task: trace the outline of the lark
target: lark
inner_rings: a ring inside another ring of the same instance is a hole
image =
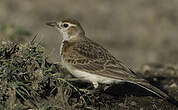
[[[122,62],[114,57],[110,52],[97,43],[88,38],[85,34],[84,30],[78,21],[74,19],[67,18],[60,21],[52,22],[48,22],[47,25],[54,27],[58,30],[63,38],[60,51],[62,65],[71,72],[72,75],[80,79],[80,80],[87,81],[91,82],[95,88],[97,88],[99,83],[100,84],[111,84],[125,82],[135,84],[147,90],[164,99],[167,99],[169,96],[165,93],[159,89],[155,87],[150,84],[144,79],[138,75]]]

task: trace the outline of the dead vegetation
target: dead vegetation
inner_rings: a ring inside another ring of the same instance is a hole
[[[86,89],[92,85],[85,83],[77,82],[75,78],[66,79],[64,73],[68,72],[60,67],[62,66],[56,64],[52,64],[47,62],[47,57],[41,44],[34,41],[28,43],[23,45],[10,42],[4,42],[2,41],[0,45],[0,105],[0,109],[7,110],[24,110],[29,109],[52,110],[63,110],[76,109],[99,110],[97,109],[106,110],[130,110],[147,109],[176,110],[177,108],[172,104],[156,97],[140,88],[133,85],[129,84],[114,85],[104,92],[100,92],[89,94],[82,90],[88,90]],[[171,95],[176,99],[178,99],[178,89],[177,85],[178,77],[178,67],[173,65],[162,65],[151,64],[149,65],[145,65],[139,72],[145,73],[145,77],[155,85],[163,87]]]

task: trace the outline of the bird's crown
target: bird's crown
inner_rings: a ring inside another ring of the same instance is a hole
[[[80,26],[80,24],[77,20],[69,18],[66,18],[60,21],[63,23],[68,23],[78,26]]]

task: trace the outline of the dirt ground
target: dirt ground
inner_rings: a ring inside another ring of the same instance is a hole
[[[28,0],[0,0],[0,41],[5,41],[10,40],[14,42],[22,43],[24,48],[27,46],[28,51],[22,52],[20,48],[16,50],[10,49],[13,53],[9,53],[7,59],[5,56],[9,50],[4,47],[0,46],[0,76],[4,76],[5,79],[0,80],[1,85],[0,90],[3,91],[0,95],[0,108],[5,107],[8,109],[13,105],[17,109],[27,109],[36,108],[44,110],[57,110],[79,109],[86,108],[84,109],[129,110],[178,110],[176,106],[153,95],[136,86],[129,84],[124,84],[114,85],[110,88],[107,91],[89,95],[78,90],[80,87],[86,89],[88,84],[78,83],[74,82],[68,83],[57,77],[58,79],[51,77],[56,73],[67,73],[69,72],[58,70],[55,64],[60,62],[59,47],[62,39],[57,31],[45,26],[46,22],[68,17],[74,18],[80,21],[86,32],[87,36],[105,47],[115,56],[127,64],[137,72],[143,75],[150,83],[166,92],[176,100],[178,100],[178,67],[177,63],[178,55],[178,4],[177,0],[167,1],[169,0],[133,0],[135,1],[127,0],[97,0],[99,1],[93,0],[88,1],[80,0],[75,1],[71,0],[50,0],[46,1],[40,0],[36,1]],[[15,80],[18,86],[14,88],[14,83],[6,77],[6,75],[3,69],[10,70],[3,65],[5,65],[20,75]],[[36,40],[42,45],[43,49],[38,49],[37,53],[28,49],[28,48],[37,49],[32,46],[28,47],[26,44],[34,38],[38,33]],[[23,81],[26,74],[22,74],[26,70],[34,77],[36,82],[32,82],[31,76],[29,76],[32,85],[26,87],[26,83],[22,86]],[[9,63],[9,58],[14,58],[13,62],[20,61],[21,63],[21,54],[25,56],[22,62],[27,66],[23,67],[19,67],[16,71],[13,64]],[[40,76],[33,76],[35,72],[40,73]],[[47,56],[45,60],[43,59],[43,55]],[[29,68],[35,69],[32,72]],[[39,97],[35,92],[40,93]],[[29,64],[27,59],[31,59]],[[20,91],[20,96],[16,94]],[[51,81],[47,81],[48,77]],[[33,100],[37,105],[33,104]],[[3,83],[10,81],[10,83]],[[13,86],[10,90],[9,87]]]
[[[170,100],[164,100],[137,86],[132,84],[126,83],[119,84],[115,85],[110,85],[110,87],[104,91],[100,90],[96,92],[91,92],[91,84],[80,81],[75,78],[68,77],[69,72],[60,65],[49,63],[47,60],[47,56],[44,51],[46,49],[38,43],[32,41],[24,45],[7,42],[2,42],[0,45],[0,97],[0,109],[7,110],[69,110],[135,110],[178,110],[178,66],[173,65],[157,64],[151,64],[143,65],[141,69],[137,73],[144,75],[144,78],[148,80],[151,84],[159,88],[165,92],[171,97]],[[101,86],[105,87],[108,85],[103,85]]]

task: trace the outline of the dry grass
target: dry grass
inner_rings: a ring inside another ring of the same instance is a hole
[[[52,20],[60,19],[64,17],[68,17],[77,18],[82,24],[87,34],[87,36],[103,45],[111,51],[115,56],[120,58],[127,63],[133,65],[136,67],[142,66],[142,68],[137,71],[142,74],[154,85],[163,88],[166,92],[177,100],[178,100],[178,65],[165,65],[168,63],[177,64],[178,53],[177,44],[178,25],[177,15],[178,5],[177,1],[157,0],[159,1],[152,0],[146,1],[140,0],[128,1],[130,0],[96,1],[76,1],[70,0],[66,1],[54,0],[46,2],[41,0],[35,1],[2,0],[0,7],[0,76],[0,109],[7,110],[21,110],[28,109],[51,110],[62,110],[77,109],[81,110],[85,109],[92,110],[142,110],[140,109],[147,110],[178,110],[175,106],[168,102],[155,97],[142,89],[129,84],[114,85],[104,92],[93,93],[89,94],[86,92],[91,85],[87,83],[74,81],[77,79],[65,77],[69,72],[62,68],[60,65],[48,62],[49,57],[54,62],[58,62],[59,52],[60,38],[57,38],[57,32],[50,29],[44,26],[45,22]],[[41,38],[46,44],[44,49],[44,44],[35,41],[27,42],[33,37],[31,31],[35,33],[39,32]],[[142,65],[149,62],[153,62],[154,64]],[[49,53],[45,53],[46,49]],[[10,40],[11,42],[6,42]]]
[[[92,85],[82,82],[77,82],[75,78],[66,78],[64,73],[69,73],[64,69],[62,69],[60,65],[55,64],[51,64],[47,62],[47,56],[44,52],[44,48],[38,43],[33,40],[32,41],[23,45],[10,42],[1,42],[0,47],[0,109],[7,110],[20,110],[29,109],[52,110],[60,110],[79,109],[96,110],[100,109],[105,110],[113,110],[117,109],[124,110],[135,110],[143,108],[150,109],[169,109],[176,110],[176,107],[169,103],[160,99],[155,97],[151,97],[147,92],[142,89],[133,86],[128,84],[122,85],[115,85],[106,91],[104,92],[89,93],[83,91],[89,91],[86,89]],[[177,87],[174,89],[168,86],[167,81],[172,80],[173,83],[177,84],[177,78],[172,76],[176,76],[177,72],[177,66],[170,66],[148,65],[143,67],[143,73],[147,73],[148,78],[153,79],[157,79],[156,81],[152,80],[150,81],[155,82],[161,82],[160,85],[165,85],[165,88],[170,88],[169,93],[173,94],[177,94]],[[162,75],[160,74],[155,74],[150,77],[149,72],[160,72],[166,72],[165,76],[161,76],[168,79],[162,80],[158,78]],[[166,77],[171,74],[173,75],[170,77]]]
[[[0,49],[0,83],[1,83],[0,87],[1,91],[0,96],[1,97],[0,102],[0,108],[3,109],[18,109],[16,110],[23,109],[32,108],[48,110],[46,109],[64,109],[66,110],[76,108],[84,108],[93,109],[95,108],[88,106],[94,104],[94,97],[92,94],[88,95],[81,91],[70,82],[63,78],[62,71],[58,65],[48,63],[46,60],[47,58],[44,52],[44,48],[39,45],[41,44],[33,42],[28,43],[24,45],[20,45],[10,42],[1,42]]]

